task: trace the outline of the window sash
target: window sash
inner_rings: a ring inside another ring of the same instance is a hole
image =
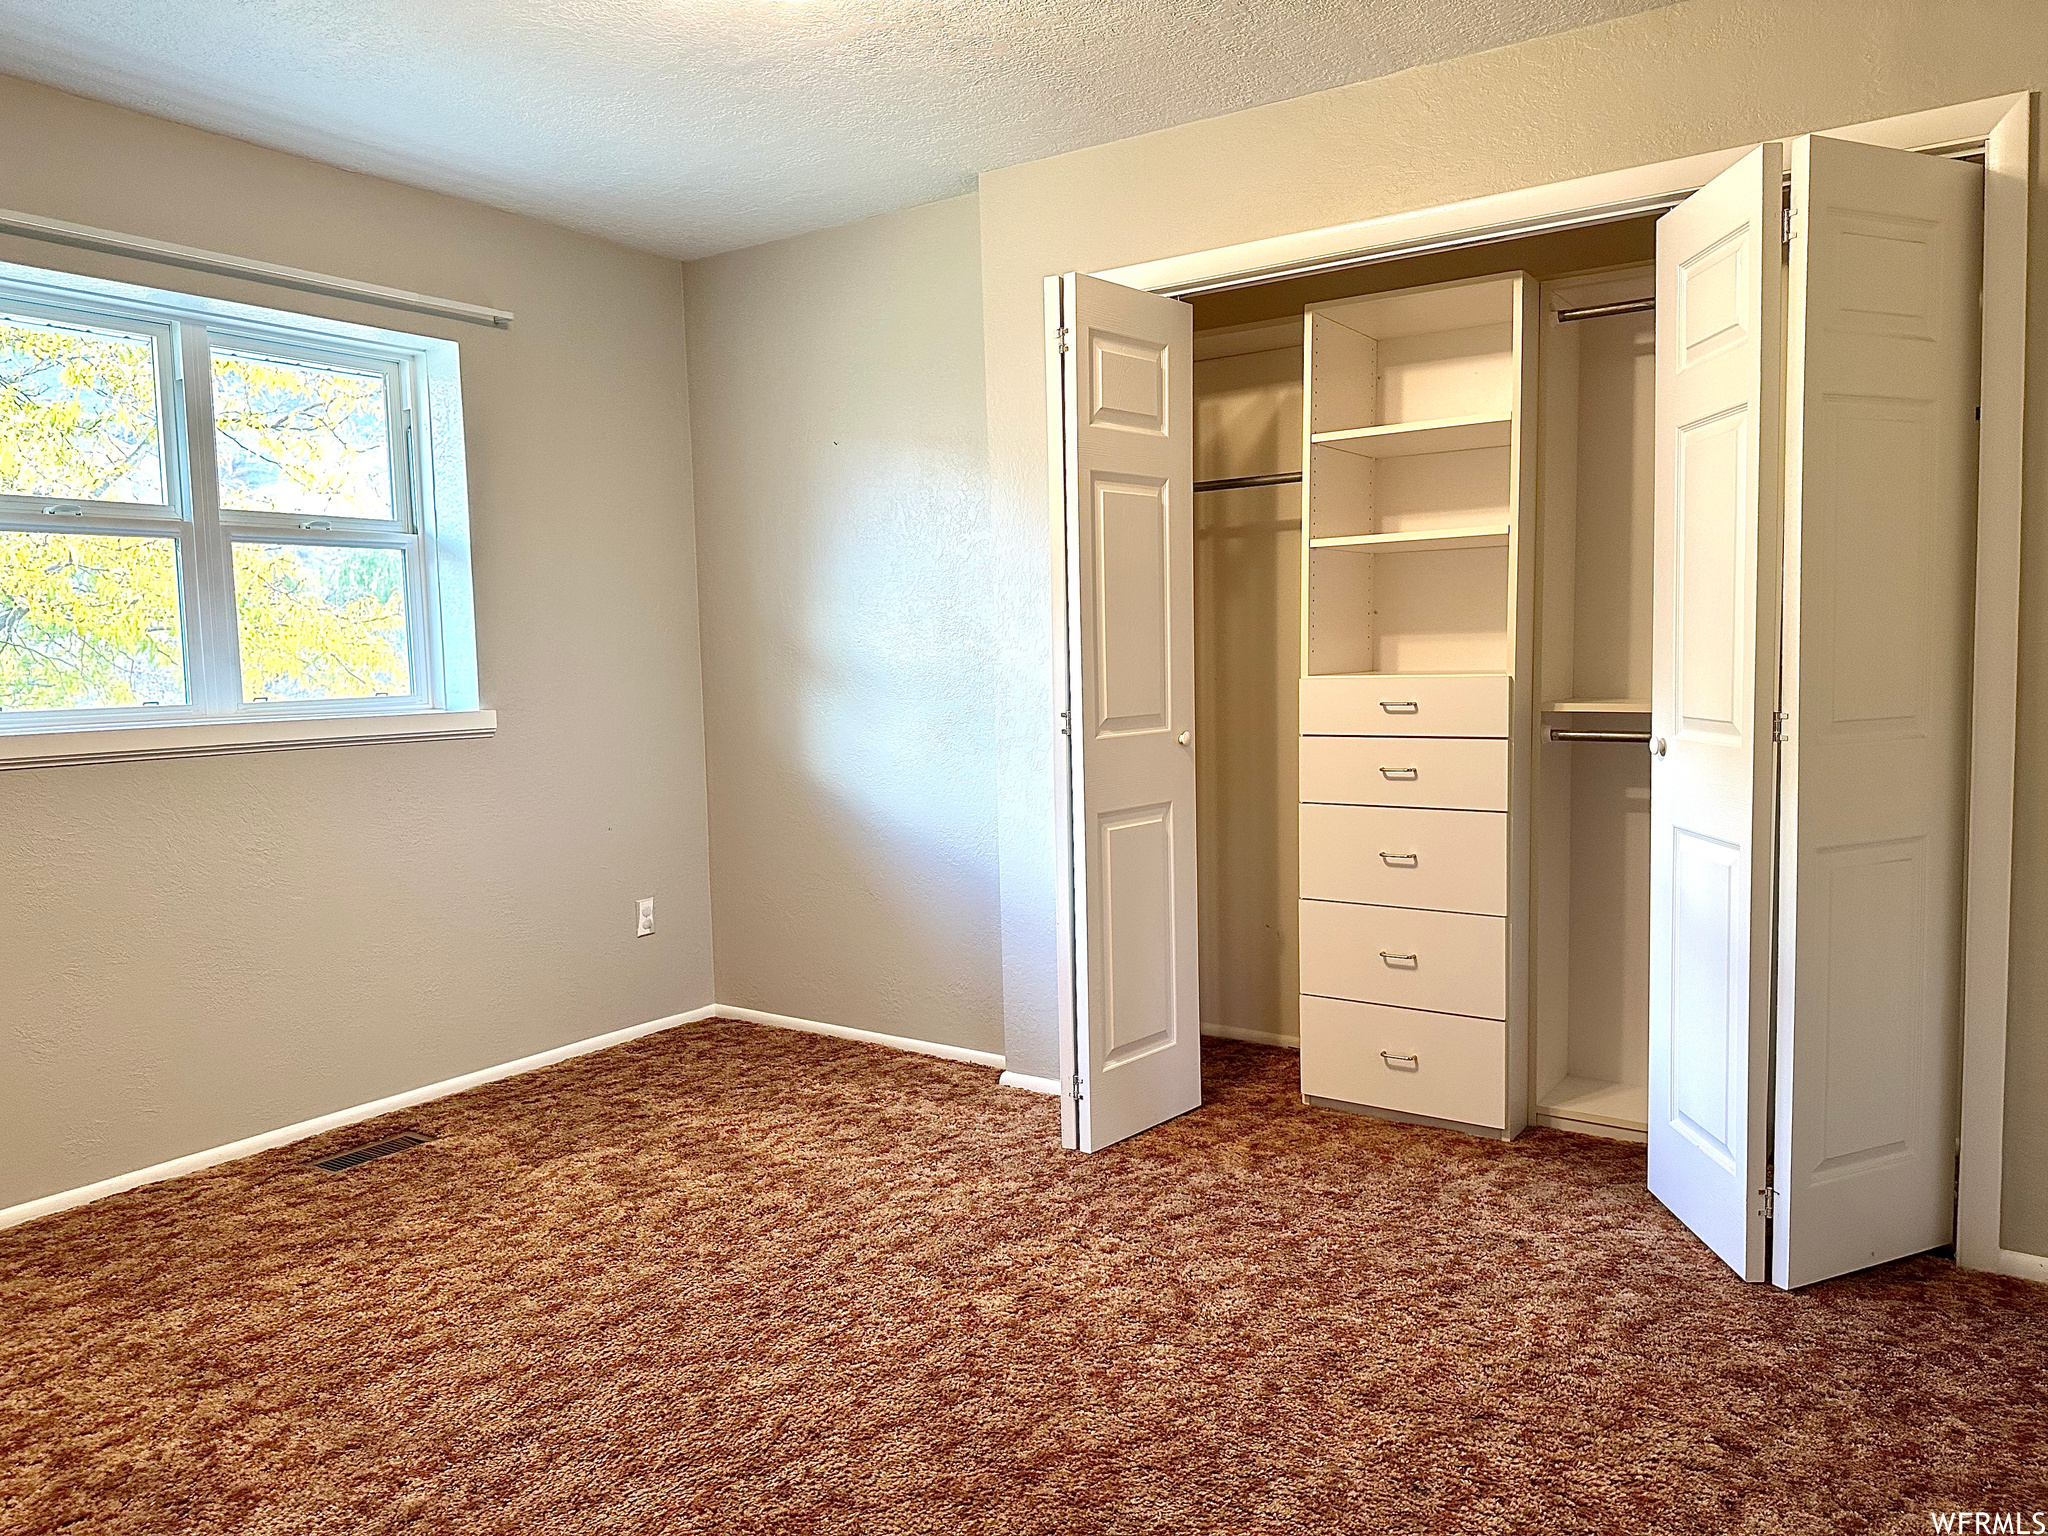
[[[33,321],[145,336],[153,340],[157,427],[165,500],[159,503],[96,500],[58,495],[29,496],[0,492],[0,518],[24,517],[66,524],[76,523],[78,515],[153,519],[156,523],[183,518],[181,489],[188,477],[180,407],[177,328],[174,322],[85,306],[60,303],[0,286],[0,311]],[[77,507],[79,514],[54,510]]]
[[[415,426],[422,362],[419,354],[394,347],[361,346],[284,326],[243,320],[227,322],[119,303],[63,303],[0,281],[0,306],[26,318],[145,334],[156,340],[159,430],[168,500],[162,507],[0,495],[0,531],[171,538],[179,572],[179,624],[186,703],[68,710],[0,710],[0,735],[223,719],[312,718],[434,709],[442,705],[436,578],[439,556],[431,535],[431,480],[426,474],[425,425]],[[383,376],[387,403],[386,437],[392,517],[303,519],[293,514],[222,509],[220,505],[212,392],[212,355],[215,347]],[[346,699],[246,701],[232,558],[235,543],[395,548],[403,557],[409,693]]]
[[[193,709],[195,648],[193,641],[194,616],[187,595],[185,578],[192,546],[182,525],[133,519],[128,526],[99,525],[74,519],[50,519],[24,527],[0,517],[0,532],[148,539],[171,543],[180,584],[177,595],[180,669],[186,695],[184,704],[145,704],[60,710],[40,709],[14,711],[0,707],[0,735],[82,726],[179,722],[200,718]]]
[[[281,340],[262,332],[207,326],[208,360],[205,374],[208,444],[215,444],[211,362],[213,351],[253,353],[283,362],[377,374],[384,379],[386,407],[385,457],[392,511],[390,517],[302,519],[295,514],[220,506],[220,518],[235,525],[276,529],[324,526],[339,529],[413,528],[416,472],[412,425],[414,369],[404,360],[320,346],[297,340]]]
[[[284,715],[374,712],[431,707],[433,700],[429,685],[434,662],[428,638],[433,627],[422,620],[428,598],[424,541],[419,535],[390,530],[358,529],[335,531],[267,527],[229,530],[227,540],[230,569],[234,544],[295,545],[312,548],[374,548],[398,550],[402,555],[407,637],[406,652],[409,693],[329,700],[245,700],[246,683],[237,660],[237,713],[254,717]],[[239,654],[239,625],[237,621],[237,650]]]

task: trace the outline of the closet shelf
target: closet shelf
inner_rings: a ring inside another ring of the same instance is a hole
[[[1542,706],[1545,714],[1627,715],[1648,715],[1652,708],[1648,699],[1572,699],[1552,702]]]
[[[1508,530],[1505,524],[1477,528],[1317,537],[1310,540],[1311,549],[1356,549],[1381,552],[1420,552],[1465,549],[1504,548],[1508,542]]]
[[[1647,1130],[1647,1087],[1574,1076],[1568,1076],[1542,1097],[1536,1109],[1539,1114],[1567,1118],[1642,1132]]]
[[[1389,458],[1505,447],[1511,442],[1512,418],[1483,416],[1450,418],[1314,433],[1311,443],[1365,458]]]

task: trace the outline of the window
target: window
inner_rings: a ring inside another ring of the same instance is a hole
[[[91,727],[476,709],[457,354],[454,343],[0,264],[0,736]]]

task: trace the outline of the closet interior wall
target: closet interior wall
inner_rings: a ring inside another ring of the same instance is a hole
[[[1297,861],[1297,753],[1301,503],[1299,484],[1205,491],[1195,497],[1197,805],[1201,1020],[1204,1033],[1285,1046],[1298,1044]],[[1301,471],[1302,325],[1298,313],[1291,321],[1254,322],[1197,336],[1194,376],[1196,480],[1200,481]]]

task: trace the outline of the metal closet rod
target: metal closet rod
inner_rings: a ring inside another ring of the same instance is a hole
[[[1554,318],[1560,323],[1565,323],[1628,314],[1653,311],[1656,306],[1654,297],[1621,301],[1605,304],[1558,310]]]
[[[1648,745],[1652,737],[1646,732],[1586,731],[1553,728],[1548,731],[1548,739],[1554,742],[1620,743]]]
[[[1301,483],[1302,473],[1297,471],[1215,479],[1195,482],[1193,488],[1196,493]]]

